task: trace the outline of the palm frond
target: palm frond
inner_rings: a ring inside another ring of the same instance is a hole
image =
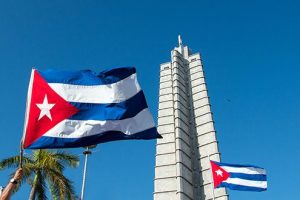
[[[55,153],[54,157],[58,160],[59,160],[62,165],[65,165],[71,167],[78,167],[79,163],[79,156],[67,153],[68,152],[63,151],[59,151]]]
[[[63,164],[61,164],[57,158],[56,159],[55,154],[51,154],[53,155],[50,155],[44,158],[43,163],[44,161],[43,166],[46,168],[53,168],[54,170],[61,171],[61,173],[64,169],[65,168]]]
[[[36,188],[35,195],[36,193],[37,200],[46,200],[48,199],[46,195],[46,184],[42,174],[39,171],[37,174],[37,181],[35,183],[36,185],[35,190]]]
[[[8,159],[1,160],[0,165],[0,170],[7,168],[11,168],[12,167],[16,168],[19,164],[19,160],[18,156],[13,156],[15,157],[6,158]]]
[[[54,169],[50,169],[46,171],[48,172],[46,176],[47,180],[52,188],[53,194],[55,197],[61,200],[72,200],[76,198],[73,186],[72,187],[72,182],[64,176],[61,172],[53,170]]]
[[[77,167],[79,162],[79,156],[70,154],[64,151],[58,151],[60,152],[45,150],[34,150],[30,157],[24,156],[23,159],[23,176],[15,191],[17,191],[22,184],[26,181],[32,188],[30,195],[30,199],[43,200],[47,200],[47,194],[46,190],[48,184],[53,200],[75,200],[76,198],[73,186],[71,181],[64,176],[63,173],[65,166],[72,167]],[[20,157],[18,155],[0,161],[0,170],[8,168],[17,168],[19,165]]]

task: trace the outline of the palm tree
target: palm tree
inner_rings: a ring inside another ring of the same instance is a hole
[[[29,200],[47,200],[46,190],[48,186],[52,197],[55,200],[73,200],[76,198],[74,190],[71,181],[62,174],[66,166],[73,167],[77,167],[79,162],[79,157],[65,152],[61,151],[56,152],[47,150],[34,150],[30,157],[24,155],[23,160],[23,176],[17,188],[18,189],[23,182],[27,181],[31,186],[31,190]],[[19,164],[20,158],[19,156],[14,156],[0,161],[0,170],[7,168],[17,168]]]

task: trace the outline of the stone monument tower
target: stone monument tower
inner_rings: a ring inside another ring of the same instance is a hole
[[[211,172],[209,160],[220,161],[220,155],[211,110],[201,59],[199,53],[192,54],[191,50],[187,46],[183,45],[180,35],[178,38],[179,46],[171,51],[171,62],[164,63],[160,65],[160,82],[159,99],[158,122],[158,131],[164,138],[157,140],[156,153],[156,159],[154,189],[154,200],[227,200],[228,196],[225,189],[213,189]]]

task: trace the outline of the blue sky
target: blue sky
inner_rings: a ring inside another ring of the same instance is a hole
[[[0,121],[1,130],[0,137],[0,160],[19,153],[19,144],[23,129],[26,94],[31,68],[35,67],[41,70],[51,68],[70,70],[89,69],[99,71],[119,66],[136,66],[140,83],[146,94],[149,107],[157,118],[158,95],[159,64],[170,60],[170,52],[177,44],[177,35],[181,34],[184,42],[195,52],[201,52],[212,107],[222,160],[229,163],[258,165],[267,169],[269,190],[261,193],[229,191],[230,199],[257,200],[278,200],[285,199],[297,190],[299,176],[297,171],[300,160],[300,151],[298,147],[300,116],[300,59],[300,25],[299,2],[290,0],[264,0],[240,1],[236,0],[220,1],[212,0],[160,1],[156,0],[150,1],[119,0],[101,1],[81,0],[8,1],[0,0],[0,75],[1,95],[0,102],[2,106]],[[152,200],[155,157],[155,141],[122,141],[98,145],[89,161],[85,199],[122,200]],[[74,181],[76,191],[79,196],[81,184],[83,161],[77,169],[67,170],[66,174]],[[30,189],[24,186],[12,199],[26,199]],[[7,176],[12,170],[0,171],[0,185],[5,185],[8,180]],[[82,149],[71,149],[72,153],[81,154]]]

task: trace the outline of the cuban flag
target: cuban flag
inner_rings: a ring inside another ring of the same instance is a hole
[[[53,70],[41,71],[33,69],[31,75],[28,92],[27,103],[23,141],[23,147],[32,149],[51,148],[61,148],[82,147],[117,140],[140,139],[153,139],[161,137],[158,133],[151,114],[148,108],[145,97],[137,81],[136,69],[132,67],[125,67],[104,71],[98,74],[90,70],[76,71],[61,71]]]
[[[267,183],[266,170],[262,168],[254,166],[248,165],[240,165],[221,163],[213,161],[210,161],[211,165],[212,172],[214,184],[214,188],[222,187],[226,187],[230,189],[236,190],[251,191],[262,191],[267,190]]]

